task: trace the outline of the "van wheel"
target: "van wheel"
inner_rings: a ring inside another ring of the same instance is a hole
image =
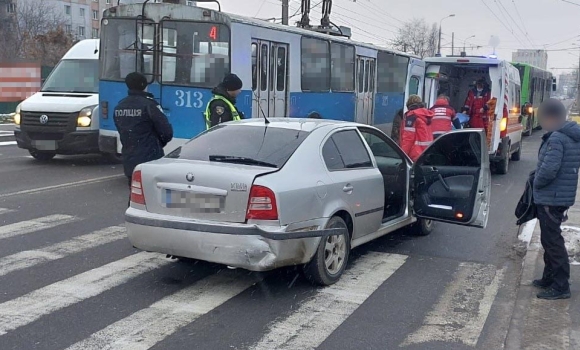
[[[417,236],[426,236],[430,235],[433,231],[434,223],[434,221],[425,219],[418,219],[418,221],[409,227],[409,232],[414,235]]]
[[[306,277],[311,283],[324,286],[332,285],[338,281],[343,273],[346,267],[350,253],[350,237],[347,224],[342,218],[336,216],[331,218],[325,228],[341,228],[345,230],[343,234],[332,236],[327,236],[322,238],[316,253],[310,262],[304,266],[304,273]]]
[[[509,167],[509,156],[506,156],[506,158],[497,162],[496,165],[496,173],[499,174],[504,175],[508,173]]]
[[[36,150],[29,150],[30,155],[37,160],[42,161],[48,161],[52,159],[56,156],[56,153],[54,152],[44,152]]]
[[[520,161],[522,152],[522,148],[523,142],[520,142],[520,147],[519,145],[518,151],[517,151],[511,155],[511,160],[514,161]]]

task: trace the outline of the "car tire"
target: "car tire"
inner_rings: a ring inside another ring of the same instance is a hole
[[[511,160],[514,161],[520,161],[522,152],[522,146],[523,142],[520,142],[520,145],[517,151],[511,155]]]
[[[304,266],[304,273],[307,279],[312,283],[317,285],[326,286],[332,285],[338,281],[342,275],[347,265],[350,252],[350,236],[346,222],[341,217],[333,216],[327,224],[325,228],[344,228],[344,233],[340,235],[322,237],[316,252],[311,261]]]
[[[52,159],[56,156],[56,153],[54,152],[46,152],[35,150],[29,150],[30,155],[35,159],[41,161],[48,161]]]
[[[412,235],[419,236],[426,236],[430,235],[433,231],[434,223],[434,221],[426,219],[418,219],[416,223],[415,223],[409,227],[409,231]]]
[[[496,173],[499,174],[504,175],[508,173],[509,169],[509,156],[506,156],[506,158],[497,162],[495,165]]]

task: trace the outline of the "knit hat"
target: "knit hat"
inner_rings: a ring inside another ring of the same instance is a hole
[[[237,75],[233,74],[228,74],[223,80],[221,84],[227,91],[234,91],[239,90],[242,88],[243,84],[241,80]]]
[[[550,98],[550,99],[543,101],[538,110],[539,117],[555,117],[559,119],[566,119],[567,113],[566,109],[562,102],[556,99]]]
[[[125,82],[129,90],[144,91],[148,84],[147,79],[144,75],[138,72],[132,72],[127,75],[125,79]]]

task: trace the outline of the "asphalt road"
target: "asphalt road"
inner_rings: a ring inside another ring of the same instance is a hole
[[[508,327],[522,261],[513,247],[517,240],[513,209],[523,189],[527,174],[534,167],[541,131],[525,139],[522,161],[510,163],[509,175],[493,175],[491,218],[486,230],[439,224],[428,238],[395,233],[356,249],[346,274],[338,285],[328,288],[313,288],[292,268],[259,274],[206,263],[188,263],[169,260],[157,254],[139,252],[131,247],[122,228],[128,193],[121,166],[105,162],[99,157],[58,157],[47,163],[39,163],[11,143],[11,137],[0,135],[0,349],[117,349],[368,349],[500,349]],[[0,131],[9,130],[11,126],[0,126]]]

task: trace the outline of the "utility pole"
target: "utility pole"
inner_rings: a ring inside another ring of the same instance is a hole
[[[289,0],[282,0],[282,24],[284,25],[288,25],[289,23]]]
[[[454,54],[454,32],[452,32],[452,57]]]
[[[441,25],[440,23],[439,29],[438,42],[438,46],[437,53],[440,57],[441,53],[441,48],[442,32]]]

